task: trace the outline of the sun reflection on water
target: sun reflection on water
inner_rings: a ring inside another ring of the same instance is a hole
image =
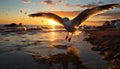
[[[56,36],[55,32],[56,28],[55,30],[55,25],[52,25],[52,27],[51,31],[52,29],[51,33],[51,37],[50,41],[54,41],[55,40],[55,36]]]
[[[55,39],[55,32],[53,30],[51,33],[51,37],[50,41],[54,41]]]

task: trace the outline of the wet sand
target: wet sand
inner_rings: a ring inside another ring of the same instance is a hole
[[[108,61],[109,65],[108,68],[111,69],[120,69],[120,29],[110,28],[111,29],[107,29],[96,31],[90,31],[89,30],[90,34],[89,38],[86,38],[85,40],[90,42],[91,44],[96,45],[91,48],[91,49],[98,52],[101,56],[102,54],[102,57],[103,59]]]

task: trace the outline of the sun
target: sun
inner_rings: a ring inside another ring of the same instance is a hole
[[[55,26],[59,24],[54,20],[51,19],[49,22],[50,22],[50,25]]]

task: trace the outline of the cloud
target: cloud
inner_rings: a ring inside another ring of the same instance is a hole
[[[116,1],[115,0],[111,0],[111,3],[116,3]]]
[[[55,2],[52,0],[44,0],[46,1],[41,1],[40,4],[52,6],[50,7],[54,7],[60,4],[61,4],[62,0],[57,0],[59,1]]]
[[[73,5],[67,2],[65,4],[66,7],[70,8],[74,7],[74,8],[78,7],[76,8],[90,8],[101,5],[102,4],[104,4],[104,2],[100,0],[95,1],[97,2],[93,2],[89,4],[85,5],[78,3],[80,4]],[[77,1],[79,0],[75,0]]]
[[[81,8],[90,8],[98,6],[104,4],[104,2],[100,0],[95,1],[97,2],[93,2],[91,3],[86,5],[78,4],[77,3],[76,7]]]
[[[103,1],[99,1],[96,3],[100,4],[104,4],[104,2]]]
[[[53,4],[53,1],[51,0],[47,0],[42,2],[44,4]]]
[[[120,17],[120,12],[111,12],[107,13],[101,14],[103,16],[109,16],[109,18],[113,19],[117,18],[115,19],[120,18],[119,15]]]
[[[81,8],[91,8],[96,6],[97,5],[91,4],[85,5],[77,4],[76,7]]]
[[[22,0],[23,3],[31,3],[31,1],[29,0]]]
[[[66,3],[65,6],[69,8],[71,8],[75,6],[69,3]]]
[[[93,2],[90,4],[99,5],[104,4],[104,2],[100,0],[95,1],[97,2]]]

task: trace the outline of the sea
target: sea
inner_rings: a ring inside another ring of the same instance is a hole
[[[103,60],[101,55],[100,55],[96,52],[91,50],[91,49],[93,46],[88,42],[84,41],[84,38],[88,37],[89,34],[82,31],[77,35],[74,35],[72,38],[71,42],[68,42],[65,38],[67,34],[67,31],[62,27],[48,27],[46,26],[41,29],[43,30],[33,30],[25,31],[7,32],[2,30],[2,28],[4,28],[2,24],[0,27],[0,69],[77,69],[78,66],[79,68],[78,64],[73,63],[76,62],[80,61],[82,65],[92,69],[107,69],[108,65],[107,61]],[[77,60],[72,61],[70,58],[74,59],[73,56],[77,57]],[[28,25],[27,27],[31,28],[32,27],[37,27],[34,25],[35,26]],[[39,27],[41,27],[40,25]],[[38,28],[38,25],[37,26]],[[63,60],[64,59],[66,60]]]

